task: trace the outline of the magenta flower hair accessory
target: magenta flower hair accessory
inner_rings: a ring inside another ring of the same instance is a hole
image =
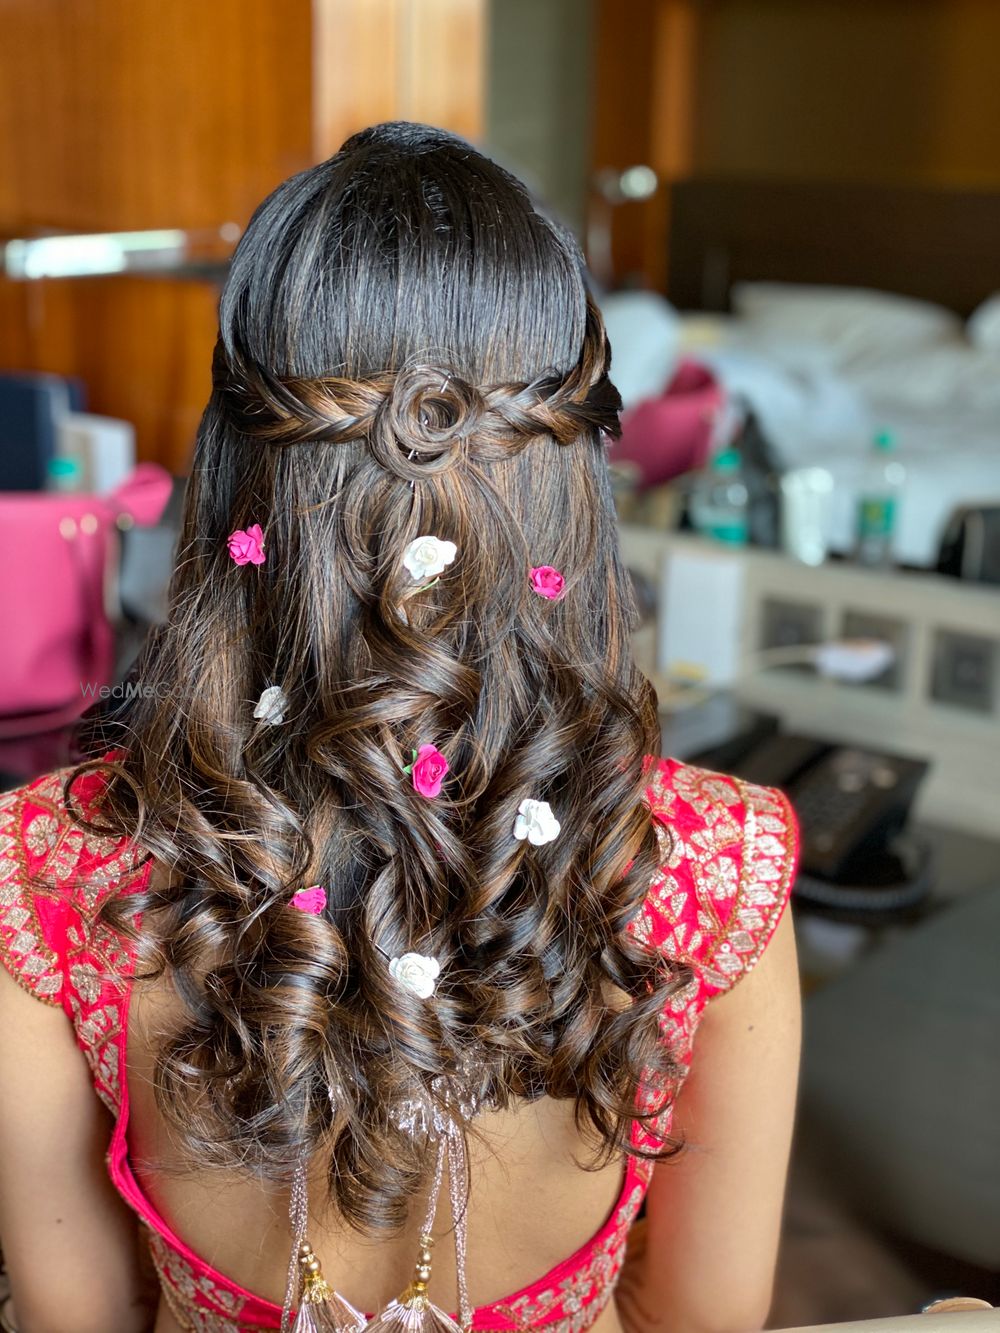
[[[414,789],[425,798],[432,799],[440,795],[443,779],[450,769],[446,757],[431,743],[412,751],[412,762],[404,767],[403,771],[411,776]]]
[[[529,577],[532,590],[539,596],[549,600],[557,600],[562,596],[565,589],[565,579],[562,573],[552,566],[544,565],[531,568]]]
[[[321,915],[326,906],[327,898],[325,889],[319,885],[315,885],[297,891],[292,897],[291,906],[304,913],[314,915]]]
[[[264,534],[260,524],[253,524],[246,530],[236,530],[228,536],[228,552],[233,561],[240,566],[250,563],[260,565],[265,562]]]

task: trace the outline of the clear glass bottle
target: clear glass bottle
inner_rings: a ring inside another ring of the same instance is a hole
[[[695,482],[690,493],[689,512],[693,526],[702,535],[731,545],[745,545],[749,535],[749,489],[742,475],[740,454],[735,448],[728,448],[716,455],[709,466]]]
[[[855,557],[858,562],[869,567],[884,568],[893,564],[894,540],[898,525],[900,495],[905,482],[905,469],[894,454],[898,443],[890,431],[882,430],[875,436],[868,466],[861,480],[858,494]]]

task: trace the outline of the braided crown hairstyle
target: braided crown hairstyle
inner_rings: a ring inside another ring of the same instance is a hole
[[[99,734],[126,747],[110,770],[99,826],[130,837],[170,872],[170,883],[101,909],[120,930],[142,909],[140,951],[147,976],[168,971],[186,1004],[186,1019],[158,1051],[158,1103],[197,1164],[247,1168],[281,1181],[303,1152],[325,1154],[334,1203],[351,1224],[369,1231],[399,1225],[428,1168],[426,1145],[396,1124],[391,1108],[436,1093],[441,1077],[473,1060],[491,1100],[571,1098],[602,1159],[629,1148],[638,1095],[675,1073],[657,1027],[668,989],[681,983],[628,932],[656,865],[657,846],[644,796],[643,760],[658,744],[654,696],[630,661],[631,593],[619,556],[602,436],[616,433],[619,398],[608,378],[609,349],[574,240],[537,211],[518,181],[456,137],[415,124],[385,124],[353,136],[335,157],[284,182],[258,207],[236,252],[221,301],[212,393],[198,434],[167,621],[139,664],[144,687]],[[408,543],[425,532],[456,543],[459,556],[436,585],[415,590],[400,560]],[[384,960],[417,946],[443,965],[434,1000],[421,1000],[393,982]],[[451,774],[437,800],[423,800],[401,770],[411,751],[431,742],[447,756]],[[564,832],[542,848],[511,836],[520,801],[549,800]],[[266,528],[267,562],[238,571],[227,556],[227,534],[257,520]],[[544,562],[565,573],[566,595],[552,602],[532,594],[526,572]],[[283,726],[254,721],[253,702],[275,682],[289,697]],[[322,916],[288,910],[291,892],[313,882],[328,887]]]

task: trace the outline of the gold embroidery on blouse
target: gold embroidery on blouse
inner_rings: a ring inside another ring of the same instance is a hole
[[[238,1319],[244,1303],[242,1298],[205,1275],[198,1276],[190,1264],[181,1256],[155,1231],[150,1228],[148,1233],[150,1251],[165,1297],[173,1312],[178,1315],[178,1308],[198,1333],[242,1333]],[[216,1308],[207,1310],[195,1303],[198,1299]]]
[[[71,770],[67,766],[0,798],[0,957],[15,980],[36,997],[52,1004],[66,1003],[93,1075],[98,1096],[117,1114],[121,1097],[119,1058],[123,1000],[132,959],[120,936],[94,917],[103,898],[135,877],[139,866],[128,841],[89,832],[75,824],[63,799],[64,779]],[[46,946],[37,910],[38,900],[58,901],[62,897],[67,911],[65,972],[54,952]],[[114,1000],[99,1004],[106,985],[118,992]],[[28,854],[35,860],[34,870],[29,865]],[[85,854],[91,863],[80,867]]]
[[[43,1002],[59,1006],[62,981],[58,958],[45,942],[33,894],[28,888],[29,874],[24,843],[21,836],[24,789],[0,796],[0,958],[11,977],[24,989]]]
[[[673,959],[689,964],[715,990],[730,989],[737,977],[752,970],[764,950],[775,917],[785,903],[794,869],[792,850],[793,819],[788,801],[780,792],[692,767],[680,767],[673,772],[673,791],[703,818],[705,826],[681,834],[675,830],[673,852],[652,878],[649,893],[650,904],[668,930],[659,947]],[[670,873],[684,862],[692,878],[696,908],[694,924],[684,918],[691,892]],[[648,944],[652,942],[652,924],[641,916],[634,925],[637,937]],[[655,797],[664,793],[665,776],[659,768],[650,789]],[[745,812],[742,830],[731,809],[741,804]],[[718,905],[731,902],[723,922]],[[665,810],[653,800],[653,811],[662,817]]]

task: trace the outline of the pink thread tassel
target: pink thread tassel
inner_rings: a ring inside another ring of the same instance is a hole
[[[460,1326],[448,1315],[432,1304],[426,1295],[431,1273],[431,1237],[425,1234],[421,1236],[419,1254],[413,1280],[401,1296],[392,1302],[366,1326],[366,1333],[462,1333]]]
[[[444,1135],[439,1141],[436,1165],[413,1278],[406,1290],[367,1325],[365,1333],[469,1333],[472,1316],[468,1304],[465,1279],[464,1209],[455,1218],[457,1238],[461,1235],[456,1254],[462,1310],[460,1314],[461,1324],[432,1303],[427,1295],[431,1274],[432,1229],[446,1163],[451,1162],[450,1173],[460,1180],[464,1175],[464,1159],[460,1158],[461,1135],[451,1121]]]
[[[301,1293],[298,1313],[292,1326],[292,1333],[362,1333],[366,1326],[365,1318],[336,1292],[331,1289],[323,1276],[319,1262],[308,1242],[304,1241],[299,1247],[298,1262],[301,1274]]]

